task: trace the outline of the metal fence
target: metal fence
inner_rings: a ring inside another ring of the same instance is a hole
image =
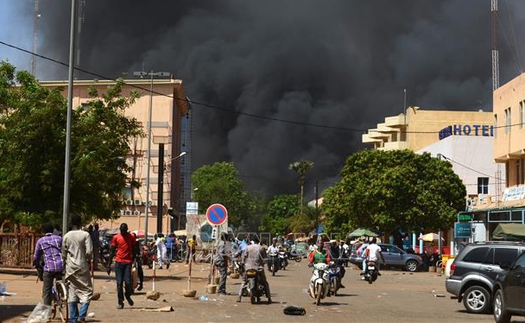
[[[12,233],[0,233],[0,267],[11,268],[31,268],[33,255],[36,242],[39,237],[35,234],[27,233],[22,234]]]

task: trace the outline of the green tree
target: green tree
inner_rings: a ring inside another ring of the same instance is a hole
[[[275,196],[268,204],[266,210],[266,214],[262,218],[259,230],[282,234],[288,233],[290,229],[290,220],[298,210],[298,203],[297,205],[298,196],[296,195],[283,194]]]
[[[0,190],[0,220],[9,220],[27,225],[39,225],[46,220],[61,224],[63,201],[64,171],[67,103],[59,88],[53,89],[42,87],[32,75],[26,71],[17,72],[12,65],[2,62],[0,68]],[[142,134],[140,124],[134,119],[128,119],[122,112],[136,99],[136,92],[129,98],[120,97],[123,82],[118,82],[99,97],[97,92],[92,91],[93,98],[81,106],[74,109],[72,116],[71,142],[70,211],[87,217],[108,218],[117,216],[123,201],[121,192],[128,184],[126,175],[131,169],[126,163],[125,156],[129,152],[129,139]]]
[[[399,228],[417,232],[421,230],[432,231],[451,227],[458,211],[463,208],[466,190],[460,178],[453,172],[451,163],[432,157],[427,153],[420,155],[408,150],[381,151],[375,150],[365,150],[349,156],[341,172],[341,181],[324,192],[323,211],[327,218],[325,223],[330,230],[341,228],[349,230],[359,227],[376,228],[383,232],[396,234]]]
[[[232,162],[218,162],[212,165],[205,165],[196,170],[192,175],[192,183],[196,188],[194,196],[195,200],[199,203],[199,213],[204,214],[210,205],[217,203],[224,205],[228,211],[228,224],[233,227],[237,228],[250,220],[251,216],[257,207],[257,203],[244,188],[244,185],[239,178],[238,171]]]
[[[298,181],[300,188],[300,200],[299,205],[301,210],[302,210],[303,204],[304,190],[304,186],[306,181],[306,173],[313,167],[314,163],[310,161],[302,160],[301,161],[297,161],[289,165],[289,170],[296,172],[298,175]]]

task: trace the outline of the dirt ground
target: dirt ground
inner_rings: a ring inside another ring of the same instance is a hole
[[[188,266],[183,263],[173,263],[168,270],[158,270],[154,289],[162,294],[156,302],[145,298],[146,292],[153,289],[152,270],[145,268],[146,282],[143,292],[138,292],[132,297],[135,303],[133,307],[125,305],[124,309],[116,309],[117,302],[114,275],[108,277],[105,272],[95,272],[95,292],[102,294],[99,300],[90,303],[88,322],[264,322],[317,322],[321,321],[334,322],[494,322],[492,315],[473,315],[466,312],[461,304],[451,299],[445,290],[445,277],[436,273],[422,272],[412,273],[396,270],[382,270],[383,274],[374,284],[370,285],[360,280],[359,272],[356,268],[348,267],[343,283],[347,287],[340,290],[338,295],[322,300],[320,307],[315,305],[306,291],[311,272],[305,260],[299,263],[292,262],[286,270],[280,271],[274,276],[267,275],[271,288],[274,304],[266,304],[264,297],[260,304],[252,305],[246,297],[239,304],[236,301],[241,280],[228,278],[227,290],[230,295],[223,296],[207,292],[210,264],[196,264],[192,270],[191,288],[197,291],[195,298],[189,298],[182,295],[182,291],[188,288]],[[8,273],[0,268],[0,282],[6,282],[7,291],[17,295],[0,297],[0,322],[22,322],[26,319],[40,299],[42,283],[36,283],[36,276],[22,271]],[[306,310],[306,315],[302,316],[283,315],[283,309],[289,305],[300,306]],[[157,312],[162,307],[173,308],[171,312]],[[201,296],[206,296],[208,300],[201,300]]]

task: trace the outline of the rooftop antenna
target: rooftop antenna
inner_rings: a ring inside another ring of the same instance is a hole
[[[491,36],[492,46],[491,50],[492,58],[492,86],[493,92],[499,88],[499,54],[497,44],[497,26],[498,4],[498,0],[491,0]],[[497,199],[497,203],[499,204],[501,193],[501,187],[502,183],[501,174],[502,172],[501,167],[501,163],[497,163],[496,178],[495,192]]]
[[[31,72],[33,76],[36,76],[36,64],[35,55],[37,51],[37,38],[38,20],[41,16],[39,12],[39,0],[35,0],[34,3],[34,15],[33,36],[33,52],[31,58]]]
[[[491,0],[491,29],[492,51],[492,78],[493,92],[499,87],[499,55],[497,43],[497,26],[498,4],[498,0]]]

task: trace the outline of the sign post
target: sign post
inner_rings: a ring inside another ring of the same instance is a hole
[[[226,208],[220,204],[213,204],[206,210],[206,215],[208,222],[214,226],[212,233],[212,238],[215,239],[220,236],[219,227],[222,224],[226,221],[228,213]],[[215,259],[214,252],[215,247],[212,250],[212,256],[210,272],[208,283],[212,282],[214,263],[214,257]]]

